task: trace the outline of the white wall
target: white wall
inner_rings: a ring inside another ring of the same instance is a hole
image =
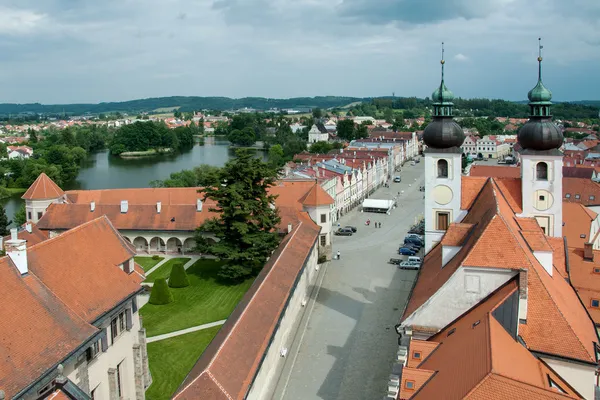
[[[401,324],[403,328],[412,325],[442,329],[455,319],[474,306],[491,293],[505,283],[517,273],[514,271],[503,269],[481,268],[472,268],[460,267],[443,286]]]
[[[519,216],[532,217],[547,217],[550,221],[550,232],[545,233],[551,236],[558,237],[562,237],[562,198],[563,194],[562,189],[562,156],[545,156],[521,155],[522,166],[521,167],[522,183],[523,213]],[[536,192],[540,190],[544,190],[552,194],[552,203],[551,207],[545,210],[539,210],[535,208],[536,200]],[[548,181],[541,181],[536,179],[536,167],[537,163],[542,161],[548,163]]]
[[[136,399],[135,384],[135,376],[133,356],[133,344],[139,344],[138,333],[140,329],[139,312],[132,314],[132,328],[123,332],[115,339],[115,343],[111,345],[110,319],[99,328],[108,328],[107,333],[108,347],[106,352],[100,352],[97,357],[90,361],[88,365],[89,385],[90,391],[96,388],[95,397],[96,400],[110,400],[109,393],[109,381],[108,370],[111,368],[116,368],[119,363],[123,362],[124,368],[122,378],[123,399]],[[71,365],[65,366],[65,375],[76,384],[80,383],[73,361]]]
[[[581,364],[548,358],[541,358],[545,362],[586,399],[590,400],[594,399],[595,389],[595,368],[592,366],[586,366]]]
[[[249,391],[247,398],[252,400],[257,399],[271,399],[275,386],[282,371],[286,358],[281,356],[281,350],[284,348],[288,349],[288,353],[286,357],[290,355],[289,351],[296,331],[303,314],[307,307],[302,305],[303,300],[308,301],[313,284],[318,274],[316,269],[318,253],[315,245],[302,275],[283,314],[282,318],[272,341],[266,352],[265,356],[252,386]]]
[[[38,212],[42,212],[42,216],[51,203],[63,203],[62,197],[58,199],[34,200],[25,200],[26,210],[26,216],[27,220],[36,223],[39,221]],[[29,213],[31,213],[31,220],[29,217]]]
[[[440,231],[436,229],[436,212],[441,211],[450,212],[450,223],[457,222],[460,215],[461,193],[461,173],[462,167],[461,158],[461,154],[449,153],[435,153],[427,152],[424,157],[425,169],[425,195],[425,253],[428,253],[435,244],[440,241],[445,231]],[[450,188],[452,195],[451,200],[445,204],[441,204],[437,202],[434,193],[436,187],[442,185]],[[437,178],[437,162],[442,159],[448,160],[448,178]]]

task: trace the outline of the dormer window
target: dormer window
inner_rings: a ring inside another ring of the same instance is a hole
[[[437,177],[440,178],[448,178],[448,161],[443,159],[438,161],[437,166],[438,172]]]
[[[567,198],[567,199],[571,197],[571,195],[572,194],[569,193],[565,194],[565,198]]]
[[[412,354],[413,359],[421,359],[421,352],[419,351],[413,351],[413,356]]]
[[[578,194],[576,194],[575,197],[575,199],[580,199],[581,196]]]
[[[414,390],[415,386],[415,381],[411,380],[406,380],[405,383],[405,389],[410,390]]]
[[[591,307],[594,308],[600,308],[600,300],[598,299],[591,299]]]
[[[540,181],[547,181],[548,179],[548,167],[547,163],[543,162],[539,162],[536,166],[536,180]]]

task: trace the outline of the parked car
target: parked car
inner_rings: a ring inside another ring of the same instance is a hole
[[[401,178],[400,176],[396,176],[394,179],[395,184],[396,183],[400,183],[401,182]]]
[[[424,245],[423,241],[421,239],[414,237],[405,237],[404,242],[405,243],[412,243],[417,245],[421,247],[425,246]]]
[[[415,161],[416,163],[420,163],[420,158],[416,158]]]
[[[406,236],[407,238],[410,237],[415,237],[422,241],[423,241],[423,236],[421,235],[416,234],[412,233],[408,233]]]
[[[420,267],[420,263],[417,263],[408,261],[404,261],[399,264],[399,268],[401,269],[418,270]]]
[[[408,262],[412,262],[416,263],[421,264],[422,262],[421,258],[416,256],[409,256],[407,260]]]
[[[411,243],[406,243],[400,246],[401,247],[408,248],[416,252],[418,252],[420,251],[420,247]]]
[[[341,236],[352,236],[353,232],[351,229],[345,228],[341,228],[334,232],[334,235]]]
[[[416,253],[417,252],[412,249],[413,248],[401,247],[398,251],[399,254],[403,255],[414,256]]]
[[[354,233],[358,232],[357,231],[357,228],[354,226],[344,226],[344,229],[349,229]]]
[[[416,165],[415,161],[411,161],[411,166],[415,166]]]

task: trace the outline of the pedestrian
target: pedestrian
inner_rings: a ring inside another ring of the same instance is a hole
[[[379,223],[379,228],[381,228],[381,223]]]
[[[337,259],[340,260],[341,256],[340,251],[337,251]]]

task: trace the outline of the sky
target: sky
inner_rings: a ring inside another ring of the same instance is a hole
[[[445,42],[446,84],[458,96],[465,98],[479,97],[524,100],[537,79],[538,36],[543,42],[543,79],[557,101],[600,100],[600,1],[595,0],[102,0],[0,0],[0,103],[92,103],[177,95],[186,96],[266,97],[277,98],[330,95],[364,97],[390,95],[428,97],[439,83],[440,75],[441,42]]]

